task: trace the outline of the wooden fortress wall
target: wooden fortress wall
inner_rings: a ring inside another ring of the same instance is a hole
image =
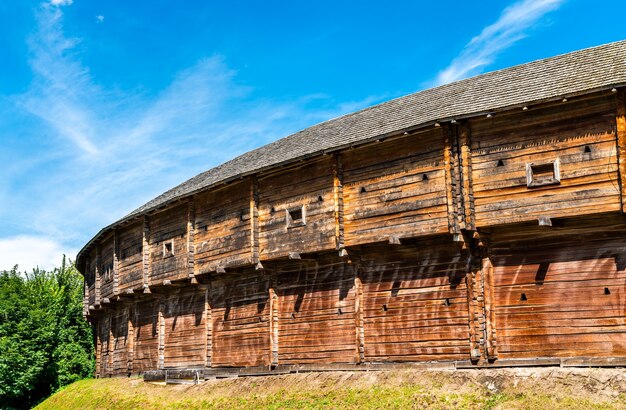
[[[564,362],[596,364],[626,361],[626,221],[624,217],[626,180],[626,127],[624,93],[594,95],[463,120],[382,139],[257,174],[202,192],[115,228],[87,251],[83,269],[85,276],[85,311],[97,330],[97,376],[134,374],[159,369],[262,368],[403,362],[455,362],[470,365]]]

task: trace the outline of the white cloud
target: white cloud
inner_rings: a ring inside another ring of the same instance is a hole
[[[63,6],[68,6],[72,4],[73,4],[73,0],[50,0],[49,4],[53,6],[58,6],[56,7]]]
[[[11,229],[54,240],[59,246],[80,247],[101,228],[121,217],[146,201],[190,177],[237,155],[313,124],[368,105],[377,100],[370,98],[344,104],[334,104],[326,96],[311,96],[292,101],[262,100],[254,96],[254,90],[237,83],[237,73],[229,67],[221,56],[208,57],[179,72],[171,83],[155,96],[149,98],[135,91],[109,90],[99,86],[80,60],[77,47],[79,40],[66,38],[63,32],[62,10],[44,7],[39,13],[37,30],[30,39],[31,65],[35,77],[28,91],[17,98],[18,105],[27,113],[41,120],[29,134],[38,135],[47,147],[36,152],[38,163],[27,169],[28,186],[16,191],[13,173],[7,178],[12,190],[5,195],[12,197],[6,207],[0,208],[0,220],[20,221],[11,224]]]
[[[0,239],[0,270],[11,270],[16,264],[19,265],[19,271],[30,271],[37,267],[43,269],[50,270],[60,266],[64,253],[68,258],[73,259],[76,254],[76,250],[64,248],[61,244],[51,239],[34,236],[18,236],[8,238]]]
[[[498,20],[494,23],[484,28],[480,34],[472,39],[465,47],[459,56],[454,59],[449,66],[440,72],[435,81],[436,85],[445,84],[480,73],[483,68],[493,62],[497,54],[527,36],[527,31],[540,19],[549,12],[559,8],[565,0],[521,0],[504,9]]]
[[[99,23],[103,23],[105,18],[103,15],[97,15],[96,18],[96,22]]]
[[[62,33],[62,10],[43,8],[38,15],[38,30],[29,41],[31,52],[30,64],[36,76],[29,92],[19,99],[19,103],[30,112],[45,121],[61,136],[73,142],[77,148],[88,154],[95,154],[99,151],[93,142],[95,135],[95,116],[85,105],[85,99],[90,95],[100,95],[100,90],[92,83],[88,70],[75,61],[72,52],[79,40],[66,38]]]

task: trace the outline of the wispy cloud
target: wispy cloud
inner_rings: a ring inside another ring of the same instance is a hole
[[[75,61],[72,52],[79,40],[65,38],[62,29],[62,11],[57,8],[42,7],[37,13],[38,30],[29,41],[31,52],[30,64],[35,74],[35,79],[29,91],[17,101],[33,114],[44,120],[62,137],[74,142],[78,148],[89,154],[96,154],[98,150],[93,141],[95,137],[93,127],[94,122],[93,115],[84,104],[86,98],[91,95],[99,95],[99,89],[92,84],[88,70]],[[71,2],[58,0],[50,4],[71,4]]]
[[[254,89],[238,83],[236,73],[221,55],[210,56],[179,72],[171,83],[154,97],[134,91],[110,90],[98,84],[89,71],[81,62],[77,46],[81,40],[65,37],[63,29],[63,9],[54,6],[70,5],[71,1],[56,1],[42,4],[37,16],[38,28],[29,41],[34,79],[28,91],[13,98],[22,113],[39,119],[39,128],[32,130],[47,147],[37,160],[23,167],[0,170],[0,177],[13,181],[20,177],[38,180],[19,191],[12,188],[0,194],[13,198],[0,211],[0,227],[5,221],[11,223],[11,232],[1,230],[0,269],[18,263],[25,269],[44,264],[37,255],[59,256],[63,250],[79,248],[97,231],[163,191],[198,173],[247,151],[310,125],[376,102],[377,97],[341,104],[325,96],[315,95],[289,101],[260,99],[254,96]],[[29,251],[14,255],[13,250],[22,245]]]
[[[17,264],[20,271],[29,271],[37,267],[44,269],[49,270],[59,265],[64,254],[73,259],[77,249],[64,248],[57,242],[51,239],[34,236],[17,236],[12,238],[0,239],[0,270],[10,270]]]
[[[73,4],[73,0],[50,0],[49,4],[53,6],[68,6],[72,4]]]
[[[439,73],[435,81],[435,85],[445,84],[480,73],[485,67],[493,62],[497,55],[528,35],[528,31],[544,16],[548,13],[559,8],[565,0],[521,0],[504,9],[504,10],[496,22],[484,28],[480,34],[472,39],[465,47],[459,56],[454,59],[450,65]]]

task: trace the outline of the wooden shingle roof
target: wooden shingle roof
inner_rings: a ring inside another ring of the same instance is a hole
[[[97,238],[106,231],[125,221],[221,183],[280,165],[358,144],[407,130],[411,130],[454,119],[464,118],[551,100],[594,92],[626,85],[626,40],[624,40],[532,62],[496,71],[408,95],[318,124],[244,154],[194,177],[169,190],[135,210],[120,220],[105,228],[85,246],[79,255]]]

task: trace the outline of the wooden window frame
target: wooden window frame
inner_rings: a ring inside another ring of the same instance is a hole
[[[560,169],[560,160],[558,157],[554,160],[534,163],[526,163],[526,173],[527,187],[532,188],[552,185],[556,185],[560,184],[561,180]],[[553,174],[551,178],[544,178],[540,180],[535,179],[533,169],[534,169],[552,166],[552,174]]]
[[[175,239],[169,239],[171,240],[163,241],[162,246],[162,256],[164,259],[169,257],[173,257],[175,255],[174,240]],[[168,250],[168,246],[169,244],[169,248]]]
[[[286,208],[285,210],[286,224],[287,228],[292,228],[304,226],[306,225],[306,207],[303,205],[299,207]],[[301,218],[294,219],[292,213],[300,211]]]

